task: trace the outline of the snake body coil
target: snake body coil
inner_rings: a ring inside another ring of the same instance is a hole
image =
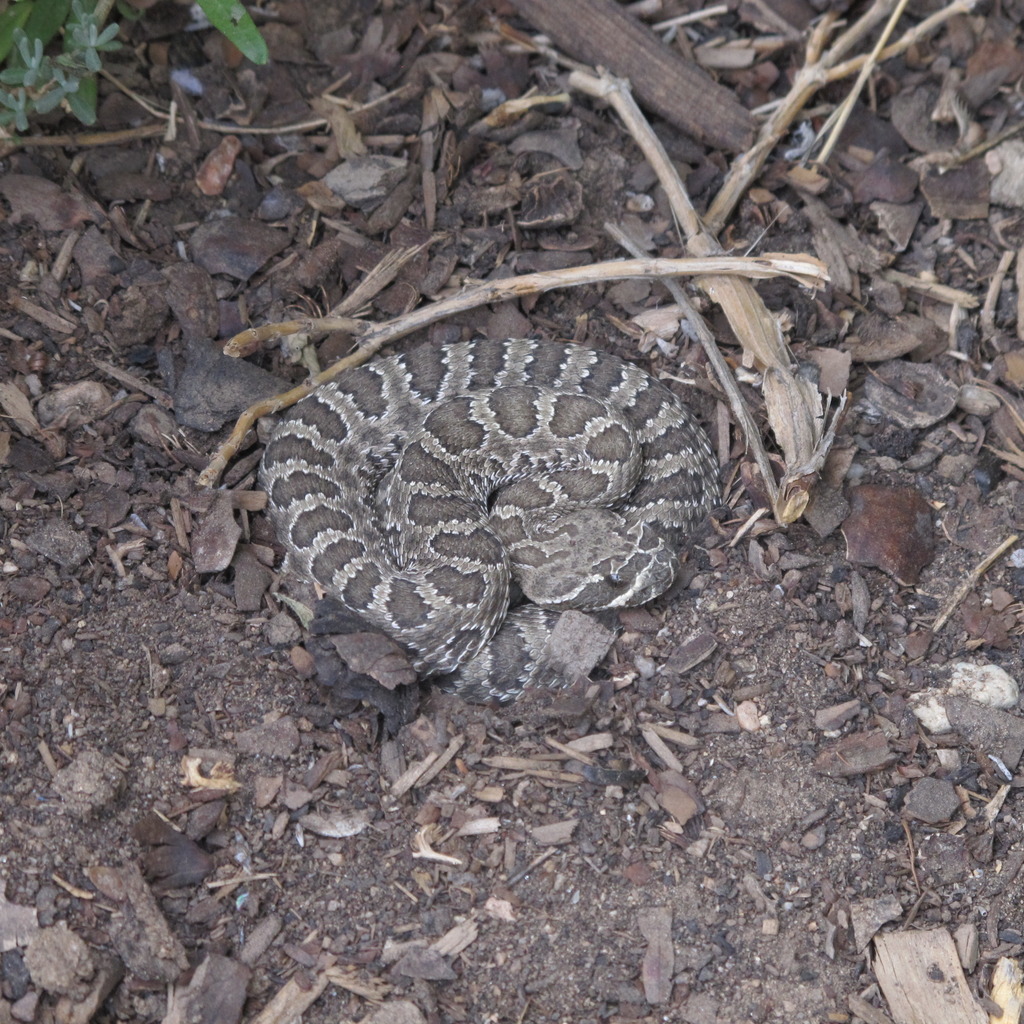
[[[717,468],[707,438],[678,397],[640,369],[607,354],[576,346],[526,340],[425,346],[348,370],[298,404],[277,427],[264,455],[261,476],[278,536],[288,551],[290,570],[318,583],[354,613],[407,648],[419,673],[444,676],[469,699],[512,699],[525,685],[557,683],[544,655],[544,643],[560,610],[616,608],[644,604],[668,588],[677,573],[677,549],[718,498]],[[529,602],[508,610],[517,591]]]

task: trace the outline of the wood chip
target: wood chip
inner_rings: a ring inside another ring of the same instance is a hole
[[[562,821],[534,827],[531,831],[532,838],[540,845],[564,845],[570,841],[574,830],[578,823],[578,819],[570,819]]]
[[[745,148],[753,138],[753,124],[749,113],[736,99],[732,91],[714,82],[707,73],[666,44],[653,32],[611,0],[577,0],[572,4],[551,3],[546,0],[514,0],[514,6],[537,28],[549,36],[568,53],[595,66],[607,67],[615,74],[629,79],[640,100],[664,118],[713,147],[735,152]]]
[[[987,1024],[988,1016],[976,1002],[964,975],[952,937],[944,928],[912,932],[892,932],[876,936],[874,970],[896,1024],[935,1024],[941,1020],[961,1024]]]
[[[649,1004],[658,1005],[668,1002],[671,992],[675,961],[672,940],[672,911],[668,906],[647,907],[638,912],[637,919],[639,930],[648,944],[642,963],[641,975],[645,998]]]

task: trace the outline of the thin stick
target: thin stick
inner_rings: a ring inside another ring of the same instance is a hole
[[[700,342],[718,381],[728,399],[730,408],[764,480],[768,482],[769,487],[775,487],[775,477],[757,425],[744,400],[734,377],[705,319],[694,309],[685,293],[675,280],[667,279],[662,282],[684,313],[688,324]],[[605,228],[620,245],[633,255],[637,255],[640,249],[617,225],[606,223]],[[774,504],[777,494],[771,494]]]
[[[991,280],[982,309],[980,319],[983,337],[990,338],[996,333],[995,320],[995,310],[1004,281],[1016,254],[1013,250],[1009,250],[1004,252],[1000,259],[997,269]]]
[[[825,84],[842,79],[860,71],[869,58],[866,54],[840,63],[840,58],[852,49],[884,16],[888,4],[879,0],[823,54],[822,47],[835,22],[834,14],[827,14],[814,29],[808,42],[804,66],[798,72],[788,94],[763,127],[755,144],[734,160],[724,183],[704,218],[708,230],[717,235],[725,225],[739,201],[760,173],[769,154],[785,136],[814,94]],[[910,29],[877,56],[880,63],[901,53],[954,16],[969,13],[975,5],[975,0],[955,0],[944,8]]]
[[[278,335],[350,328],[354,322],[361,325],[357,332],[360,349],[300,386],[249,407],[240,416],[228,439],[222,444],[199,477],[199,486],[213,487],[257,419],[293,405],[321,384],[344,370],[364,362],[383,345],[450,316],[486,304],[565,287],[593,284],[605,281],[714,273],[759,277],[790,276],[805,285],[815,286],[827,280],[827,273],[821,263],[813,258],[781,255],[756,258],[724,257],[703,260],[683,259],[622,260],[532,274],[483,284],[453,297],[420,308],[378,326],[343,318],[340,323],[332,318],[307,318],[250,329],[229,340],[224,352],[232,356],[252,349],[253,343]]]
[[[950,618],[978,581],[998,559],[1018,542],[1020,538],[1020,534],[1013,534],[1005,540],[978,564],[956,590],[945,607],[937,617],[931,628],[933,633],[938,633],[943,628]]]
[[[899,0],[896,5],[883,31],[867,59],[863,64],[855,82],[842,103],[836,110],[827,123],[824,130],[830,133],[817,160],[821,164],[827,163],[847,122],[868,78],[879,62],[879,56],[889,38],[895,30],[898,21],[907,6],[908,0]]]

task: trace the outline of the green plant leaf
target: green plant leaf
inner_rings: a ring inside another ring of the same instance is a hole
[[[54,87],[34,100],[35,113],[45,114],[55,109],[65,97],[65,93],[63,89],[59,87]]]
[[[33,10],[33,3],[29,0],[23,0],[23,2],[17,3],[0,13],[0,61],[5,60],[12,50],[15,30],[23,27]]]
[[[24,26],[26,34],[32,39],[39,39],[44,46],[56,36],[60,28],[64,25],[71,7],[71,0],[44,0],[33,5],[31,14]]]
[[[238,0],[198,0],[199,5],[212,25],[217,29],[250,60],[258,65],[267,63],[269,56],[266,44],[248,13]]]
[[[97,80],[94,76],[81,79],[77,91],[68,93],[65,97],[73,115],[82,123],[88,125],[94,124],[96,119],[97,91]]]

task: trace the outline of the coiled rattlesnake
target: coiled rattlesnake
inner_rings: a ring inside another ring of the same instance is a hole
[[[708,440],[679,399],[661,383],[619,358],[581,347],[526,339],[422,347],[346,371],[298,404],[276,429],[264,455],[260,481],[270,497],[270,516],[289,557],[289,569],[318,583],[364,621],[404,645],[420,674],[448,676],[456,689],[471,699],[511,699],[527,684],[555,684],[542,647],[560,610],[616,608],[644,604],[670,587],[677,570],[676,550],[719,497],[716,465]],[[518,590],[529,602],[508,610]]]

